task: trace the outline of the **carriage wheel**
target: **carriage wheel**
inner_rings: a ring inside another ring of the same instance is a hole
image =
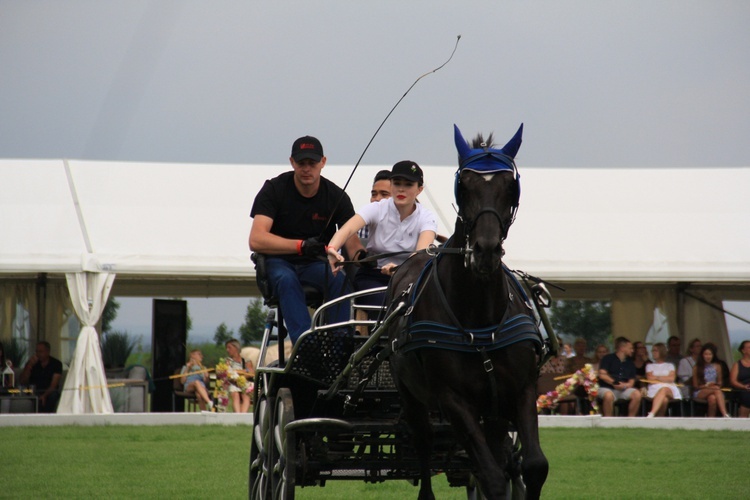
[[[254,408],[254,419],[253,434],[251,444],[249,479],[249,496],[251,500],[268,500],[272,498],[271,483],[271,463],[268,451],[268,446],[270,435],[270,418],[268,404],[268,398],[264,395],[259,395],[258,401]]]
[[[275,447],[277,460],[274,465],[273,471],[274,477],[274,500],[293,500],[295,491],[296,447],[294,432],[285,432],[286,425],[294,420],[294,411],[291,391],[287,388],[280,388],[276,400],[277,404],[273,428],[273,446]]]
[[[521,444],[517,432],[513,431],[508,433],[511,442],[510,455],[508,463],[510,479],[508,481],[506,490],[508,493],[508,498],[514,500],[521,500],[526,498],[526,487],[523,479],[522,470]]]
[[[469,479],[469,484],[466,486],[467,500],[481,500],[485,498],[481,491],[478,483],[475,476],[472,474]]]

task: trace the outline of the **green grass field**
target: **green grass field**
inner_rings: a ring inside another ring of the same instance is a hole
[[[247,498],[247,468],[251,428],[247,426],[106,426],[102,427],[0,427],[0,498]],[[541,430],[542,445],[550,463],[550,473],[543,491],[543,498],[673,498],[732,499],[746,498],[750,489],[749,463],[750,435],[742,432],[633,429],[545,429]],[[298,499],[356,498],[360,500],[388,498],[416,498],[417,489],[402,480],[373,485],[356,482],[329,482],[325,488],[313,487],[295,490]],[[464,490],[449,487],[441,475],[432,480],[438,499],[466,499]]]

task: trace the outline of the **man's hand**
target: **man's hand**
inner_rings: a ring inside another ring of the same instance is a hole
[[[36,355],[33,355],[28,361],[24,369],[29,371],[38,363],[39,359]]]
[[[302,240],[299,251],[299,254],[304,256],[311,257],[326,257],[326,245],[318,240],[317,238],[309,238],[305,240]]]

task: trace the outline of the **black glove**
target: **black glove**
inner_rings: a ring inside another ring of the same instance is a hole
[[[302,241],[300,248],[300,255],[316,258],[317,257],[326,257],[326,245],[318,240],[317,238],[309,238]]]
[[[363,249],[356,251],[354,258],[355,261],[360,261],[368,256],[367,251]],[[373,269],[377,266],[377,260],[371,260],[373,261],[362,262],[359,264],[361,267]]]

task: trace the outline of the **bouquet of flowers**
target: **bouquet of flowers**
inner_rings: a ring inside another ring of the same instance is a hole
[[[216,410],[219,412],[225,412],[229,402],[228,394],[227,390],[228,386],[227,382],[228,378],[229,367],[225,361],[223,359],[217,363],[215,370],[216,378],[216,383],[214,389],[214,398],[216,402]]]
[[[216,366],[215,372],[217,377],[216,392],[215,396],[218,400],[217,406],[219,407],[219,411],[225,411],[228,401],[228,393],[231,385],[248,394],[252,394],[254,387],[253,382],[248,380],[244,374],[240,373],[229,364],[227,360],[221,360]]]
[[[568,396],[579,386],[583,387],[593,408],[593,413],[598,412],[597,397],[599,387],[597,376],[591,364],[586,364],[582,369],[577,371],[569,378],[559,385],[554,390],[539,396],[537,400],[537,410],[538,412],[544,409],[552,409],[557,407],[559,400]]]
[[[217,379],[223,381],[227,379],[229,367],[225,361],[226,360],[220,360],[217,364],[215,368],[215,372]]]

